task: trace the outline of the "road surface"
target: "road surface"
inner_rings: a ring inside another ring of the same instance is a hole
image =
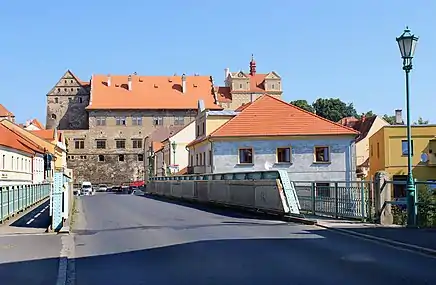
[[[405,284],[436,284],[436,259],[408,252],[309,226],[250,217],[224,211],[199,209],[181,204],[176,204],[145,197],[104,193],[80,198],[79,209],[82,217],[77,219],[74,236],[75,252],[74,278],[77,285],[144,284],[221,284],[354,284],[384,284],[388,283]]]

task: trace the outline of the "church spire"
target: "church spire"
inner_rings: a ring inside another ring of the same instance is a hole
[[[250,63],[250,75],[253,76],[256,74],[256,63],[254,59],[254,55],[252,53],[252,57]]]

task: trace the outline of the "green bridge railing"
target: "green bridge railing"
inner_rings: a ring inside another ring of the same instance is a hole
[[[44,199],[50,196],[50,184],[32,184],[30,185],[0,186],[0,222],[3,223],[7,219],[12,216],[30,207]]]

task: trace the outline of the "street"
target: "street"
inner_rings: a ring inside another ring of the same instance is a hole
[[[81,198],[78,207],[79,214],[74,229],[75,256],[73,273],[70,268],[69,284],[87,285],[106,284],[302,284],[382,284],[397,282],[403,284],[436,284],[436,259],[343,235],[315,227],[250,217],[225,210],[219,210],[159,200],[155,198],[105,193]]]

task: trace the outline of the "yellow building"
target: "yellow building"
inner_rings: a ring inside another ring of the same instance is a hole
[[[382,128],[369,138],[370,152],[370,156],[369,161],[370,165],[369,178],[372,178],[377,171],[385,171],[389,173],[394,180],[405,180],[407,176],[407,131],[405,125],[390,125]],[[417,125],[412,127],[412,169],[414,178],[421,181],[428,180],[436,180],[436,125]]]

